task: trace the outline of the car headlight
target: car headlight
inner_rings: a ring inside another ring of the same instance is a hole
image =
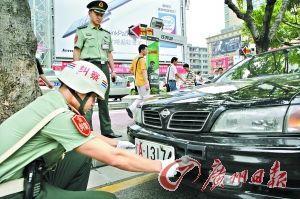
[[[142,122],[142,108],[141,107],[137,107],[136,110],[136,112],[134,113],[136,113],[134,117],[134,121],[137,123],[141,124]]]
[[[300,130],[300,105],[291,105],[289,109],[287,114],[286,131],[287,132],[291,133],[298,132],[299,134]]]
[[[215,123],[212,129],[212,132],[220,132],[241,133],[245,133],[268,132],[283,132],[283,127],[284,117],[288,106],[276,106],[278,107],[263,108],[259,108],[228,110],[222,113]]]

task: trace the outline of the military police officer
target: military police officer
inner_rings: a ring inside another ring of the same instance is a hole
[[[0,126],[0,198],[7,198],[30,199],[34,198],[51,199],[55,198],[74,199],[84,198],[87,199],[97,198],[108,199],[116,198],[114,195],[106,192],[92,191],[85,191],[88,180],[90,168],[90,162],[87,156],[128,171],[159,172],[163,170],[170,162],[169,160],[160,161],[146,159],[119,149],[122,148],[133,147],[135,146],[127,141],[119,141],[105,137],[101,135],[92,133],[88,123],[82,115],[94,106],[96,97],[103,100],[107,87],[107,80],[104,74],[97,66],[85,61],[76,61],[67,66],[57,78],[63,83],[58,91],[52,91],[38,98],[30,104],[3,122]],[[176,168],[171,172],[174,176]],[[63,158],[64,152],[69,153]]]
[[[107,78],[109,80],[109,66],[110,68],[112,81],[116,78],[116,74],[114,70],[114,64],[112,52],[113,50],[111,35],[107,30],[103,29],[100,25],[103,19],[106,9],[107,11],[108,5],[103,1],[92,1],[86,6],[89,10],[90,24],[82,26],[78,28],[76,33],[75,40],[73,57],[75,61],[78,60],[85,60],[90,62],[96,65],[103,71]],[[108,83],[108,88],[105,97],[105,101],[98,100],[99,117],[102,136],[103,135],[111,138],[120,137],[120,136],[114,133],[111,128],[111,122],[109,114],[108,105],[108,101],[110,86],[110,80]]]

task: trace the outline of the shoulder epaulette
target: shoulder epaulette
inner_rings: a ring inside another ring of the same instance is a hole
[[[79,29],[83,29],[88,27],[88,25],[82,25],[77,28]]]
[[[102,30],[110,34],[111,34],[109,31],[102,28],[100,29]]]

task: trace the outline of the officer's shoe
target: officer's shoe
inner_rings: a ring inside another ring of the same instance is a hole
[[[133,114],[131,110],[128,108],[126,108],[127,113],[130,118],[133,118]]]
[[[114,132],[112,132],[108,134],[103,134],[103,136],[110,138],[119,138],[123,136],[119,134],[115,134]]]

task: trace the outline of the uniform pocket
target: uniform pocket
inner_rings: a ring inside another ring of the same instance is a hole
[[[96,39],[92,37],[88,37],[86,40],[86,42],[85,46],[87,51],[85,52],[87,52],[87,56],[91,58],[94,58],[98,56],[97,52],[98,52],[97,44]]]
[[[109,43],[110,42],[109,38],[103,38],[102,42],[101,49],[105,51],[109,50],[109,46],[110,48]]]
[[[96,45],[96,39],[92,37],[88,37],[90,38],[86,38],[86,44],[84,44],[88,47],[95,47]]]

